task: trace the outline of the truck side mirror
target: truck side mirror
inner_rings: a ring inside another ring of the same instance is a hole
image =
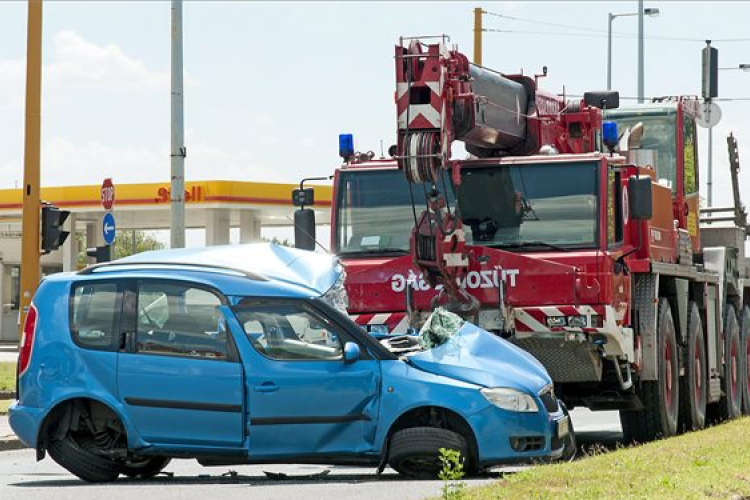
[[[619,91],[590,91],[584,93],[584,101],[589,106],[600,109],[615,109],[619,108]]]
[[[637,176],[633,176],[628,179],[629,203],[630,218],[634,220],[650,220],[652,217],[652,182],[651,178],[646,176],[642,177]]]
[[[295,248],[312,251],[315,249],[316,241],[315,239],[316,231],[315,212],[311,209],[305,208],[301,208],[294,212],[294,222]]]

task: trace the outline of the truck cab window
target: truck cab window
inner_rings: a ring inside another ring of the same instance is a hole
[[[690,116],[685,116],[683,123],[683,155],[684,177],[684,194],[691,194],[697,192],[697,177],[698,173],[696,167],[696,131],[695,122]]]

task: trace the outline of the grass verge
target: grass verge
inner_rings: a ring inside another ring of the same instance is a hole
[[[470,500],[502,499],[507,500],[548,499],[552,500],[575,499],[711,499],[750,498],[750,418],[744,418],[702,431],[690,433],[674,438],[593,456],[571,463],[535,467],[505,478],[489,486],[465,489],[463,499]]]
[[[0,362],[0,391],[11,391],[15,390],[15,386],[16,362]]]

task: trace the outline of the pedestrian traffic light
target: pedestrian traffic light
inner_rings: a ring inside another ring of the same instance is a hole
[[[88,257],[93,257],[96,263],[108,262],[112,260],[111,247],[110,245],[105,245],[92,248],[87,248],[86,252]]]
[[[43,254],[47,254],[54,250],[56,250],[62,245],[69,235],[69,231],[63,231],[62,228],[71,212],[62,210],[52,205],[44,205],[42,208],[41,231],[41,245]]]

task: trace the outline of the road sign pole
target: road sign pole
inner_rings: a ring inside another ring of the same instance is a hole
[[[22,251],[20,283],[20,324],[19,335],[23,328],[28,309],[39,282],[40,273],[40,148],[41,100],[42,19],[42,0],[28,0],[27,64],[26,69],[26,112],[24,166],[24,176],[22,202]]]

